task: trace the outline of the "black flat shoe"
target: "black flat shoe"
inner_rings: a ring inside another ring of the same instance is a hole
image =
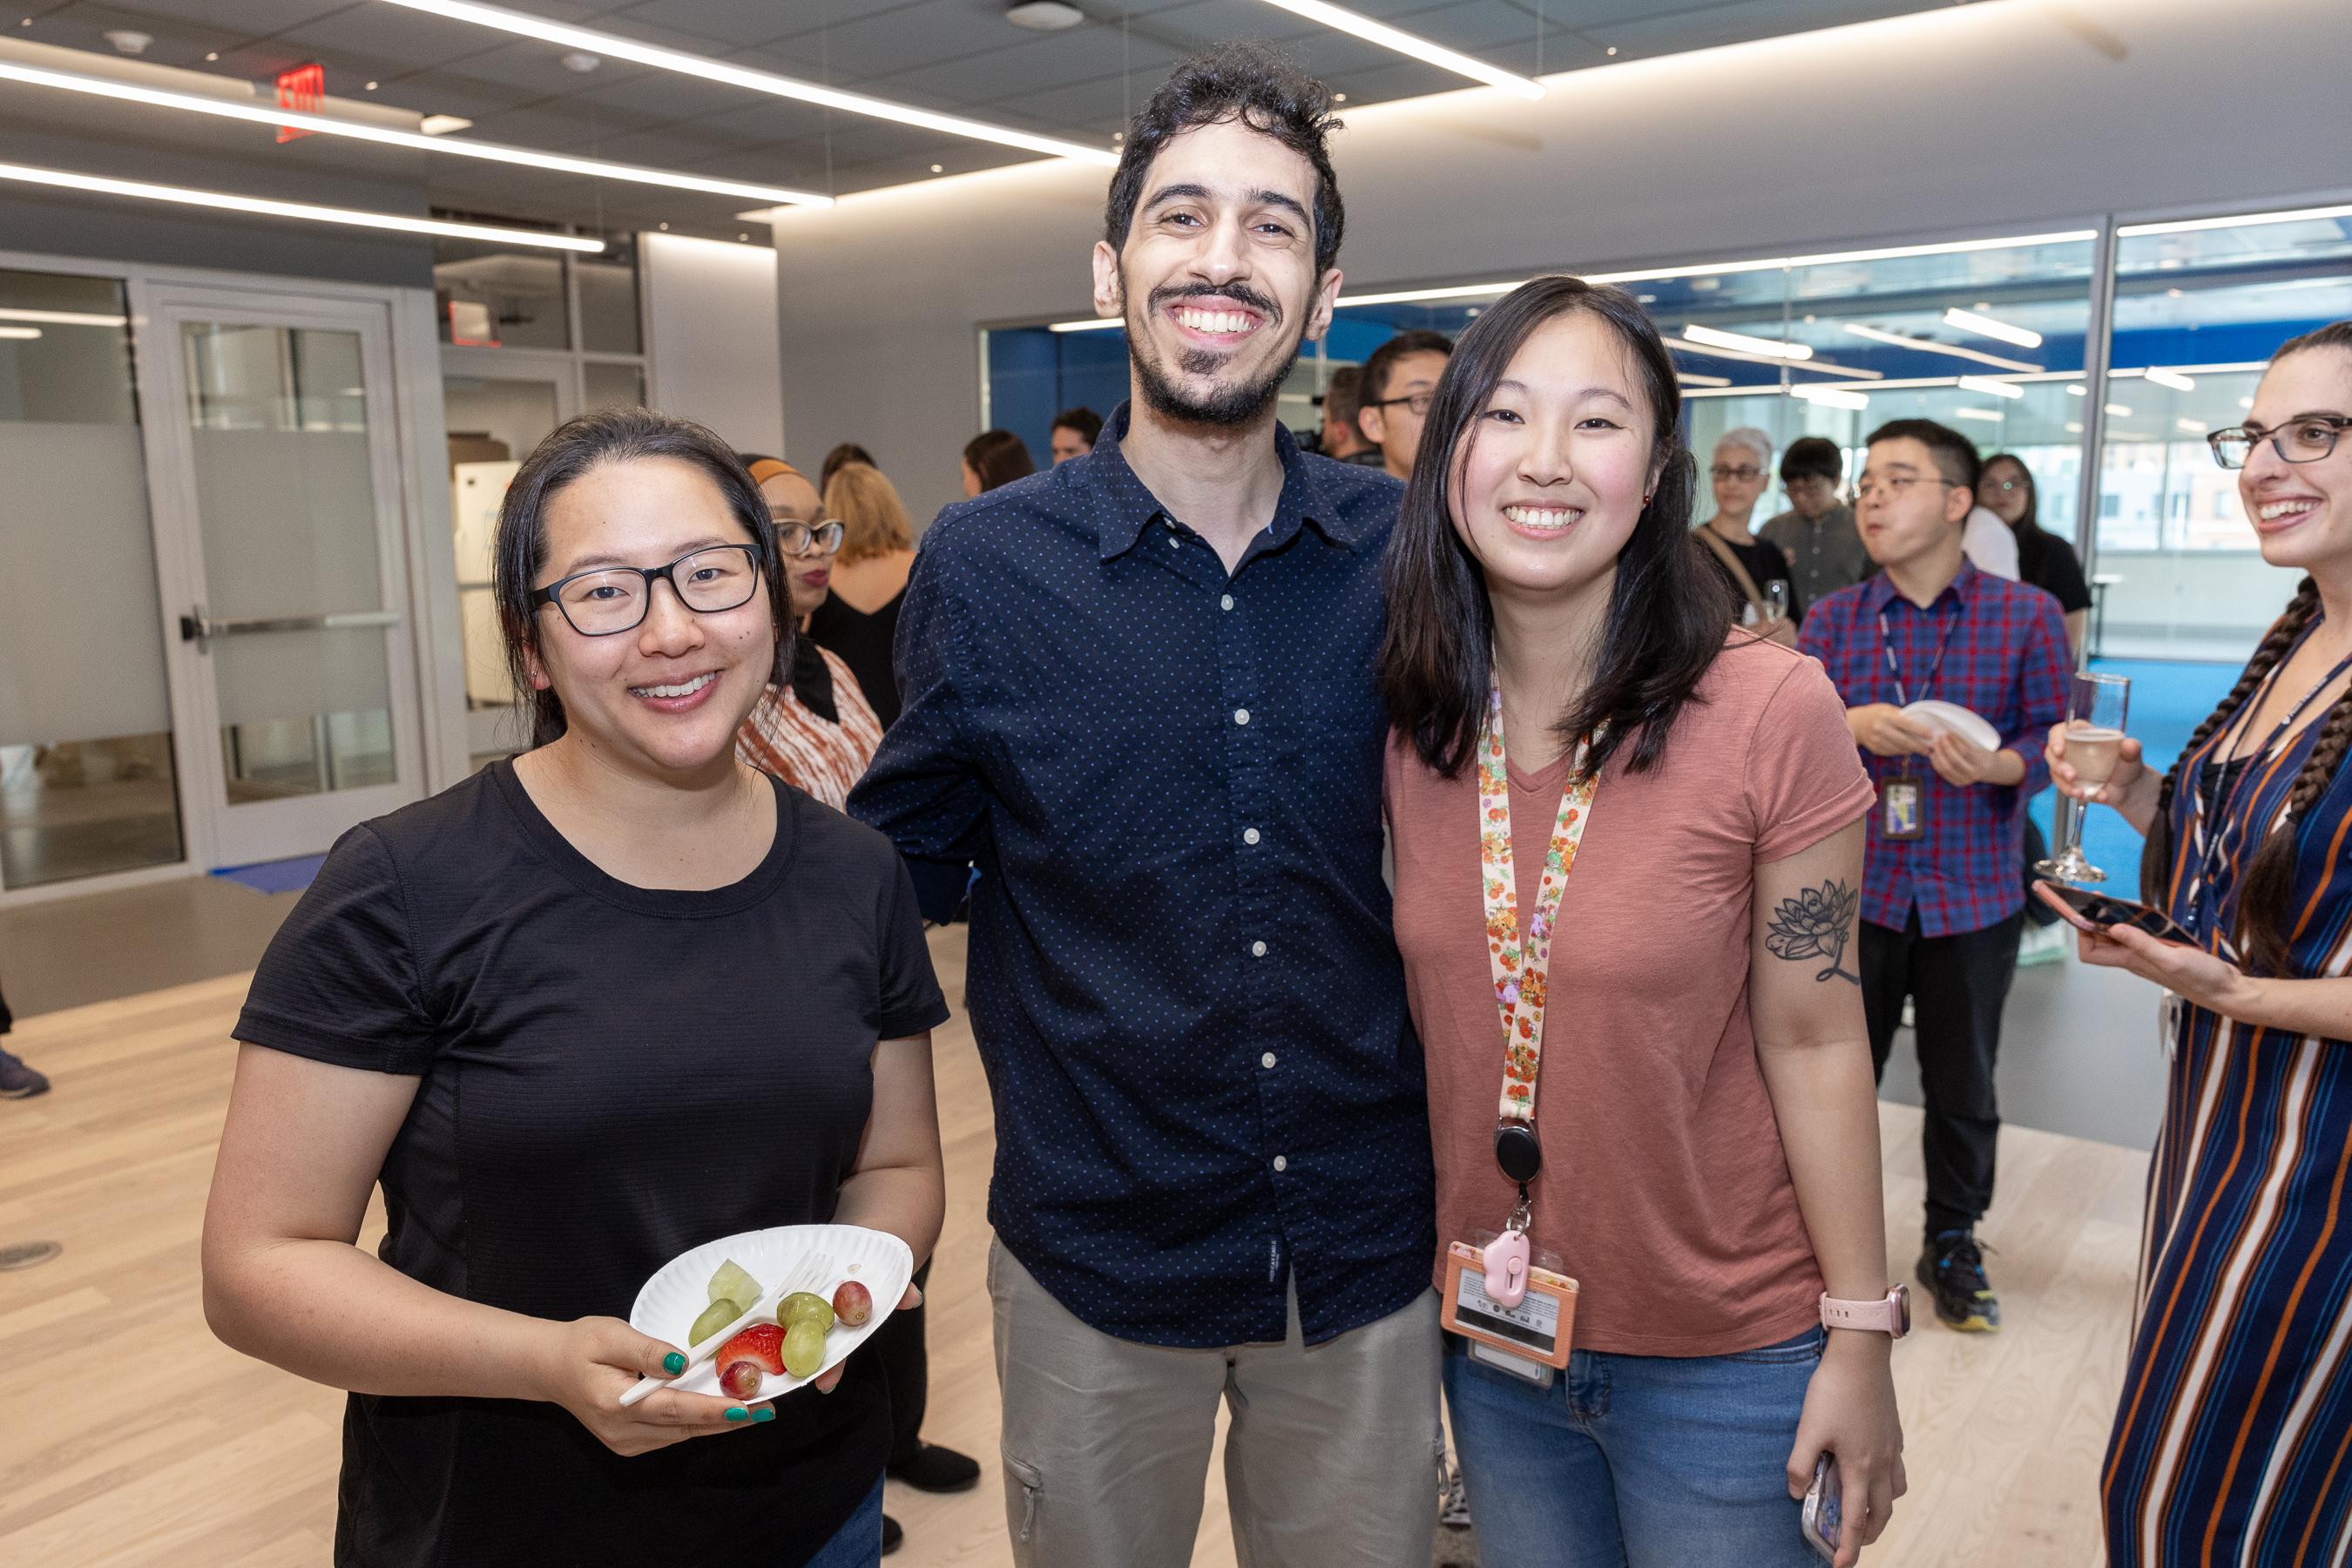
[[[920,1490],[938,1493],[962,1491],[977,1484],[981,1475],[981,1467],[974,1459],[938,1445],[923,1444],[916,1458],[902,1467],[892,1467],[888,1474]]]
[[[898,1551],[903,1542],[904,1533],[900,1525],[886,1513],[882,1518],[881,1555],[887,1556]]]

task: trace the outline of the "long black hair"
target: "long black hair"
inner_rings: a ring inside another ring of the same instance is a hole
[[[2321,721],[2320,731],[2287,796],[2284,812],[2249,861],[2239,886],[2233,941],[2241,955],[2274,974],[2287,971],[2294,934],[2287,923],[2299,834],[2309,811],[2326,795],[2352,742],[2352,692],[2346,693]],[[2141,897],[2159,908],[2168,907],[2175,869],[2171,811],[2182,773],[2189,760],[2217,731],[2235,718],[2265,679],[2285,658],[2322,608],[2315,583],[2305,575],[2282,616],[2268,631],[2233,688],[2191,736],[2162,783],[2141,860]],[[2352,354],[2352,320],[2332,323],[2287,342],[2273,354],[2273,364],[2297,353],[2327,348]]]
[[[503,500],[495,540],[493,592],[513,685],[526,695],[534,749],[562,737],[567,725],[562,703],[553,688],[533,690],[529,675],[530,657],[540,648],[540,623],[530,602],[536,580],[547,563],[546,510],[555,494],[601,466],[647,458],[670,458],[698,468],[714,482],[756,552],[778,637],[770,684],[783,684],[792,649],[793,628],[786,581],[763,497],[730,445],[699,424],[638,407],[616,407],[578,416],[550,433],[521,465]]]
[[[1979,481],[1990,477],[1994,464],[2006,464],[2014,467],[2026,489],[2025,510],[2012,530],[2021,538],[2042,531],[2038,521],[2038,485],[2023,460],[2014,453],[2001,452],[1985,459],[1981,467]]]
[[[1637,367],[1652,416],[1656,486],[1617,559],[1615,580],[1593,681],[1555,728],[1571,744],[1606,723],[1587,761],[1596,773],[1622,745],[1631,745],[1628,768],[1641,772],[1656,764],[1681,709],[1718,652],[1736,615],[1729,588],[1702,558],[1690,531],[1696,468],[1679,428],[1681,396],[1673,360],[1636,300],[1623,289],[1556,275],[1529,280],[1478,317],[1459,338],[1435,393],[1385,563],[1388,622],[1378,673],[1392,718],[1427,766],[1454,777],[1473,752],[1488,700],[1494,618],[1482,568],[1452,525],[1452,491],[1458,449],[1521,346],[1542,324],[1570,312],[1586,311],[1611,328]]]

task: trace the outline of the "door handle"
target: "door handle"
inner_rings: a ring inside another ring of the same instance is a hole
[[[401,617],[389,611],[341,612],[309,616],[221,620],[206,618],[202,605],[196,605],[191,614],[180,616],[181,640],[196,642],[200,652],[208,652],[209,640],[219,637],[289,632],[396,626]]]

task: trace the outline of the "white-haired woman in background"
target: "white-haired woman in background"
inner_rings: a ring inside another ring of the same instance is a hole
[[[1696,533],[1742,604],[1739,623],[1791,647],[1796,639],[1795,594],[1791,567],[1780,546],[1753,533],[1754,510],[1771,481],[1773,446],[1770,437],[1757,427],[1746,426],[1725,431],[1715,445],[1710,471],[1716,511]],[[1769,584],[1780,584],[1777,596]]]

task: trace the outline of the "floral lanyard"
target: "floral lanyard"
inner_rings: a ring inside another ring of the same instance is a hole
[[[1528,1184],[1540,1167],[1540,1150],[1532,1126],[1545,1017],[1549,952],[1561,898],[1597,794],[1598,775],[1584,769],[1591,741],[1579,742],[1547,851],[1536,900],[1522,939],[1518,917],[1500,687],[1490,678],[1490,697],[1476,753],[1479,792],[1481,879],[1490,967],[1506,1047],[1496,1144],[1497,1164],[1519,1187],[1519,1205],[1507,1229],[1524,1238],[1529,1203]]]

